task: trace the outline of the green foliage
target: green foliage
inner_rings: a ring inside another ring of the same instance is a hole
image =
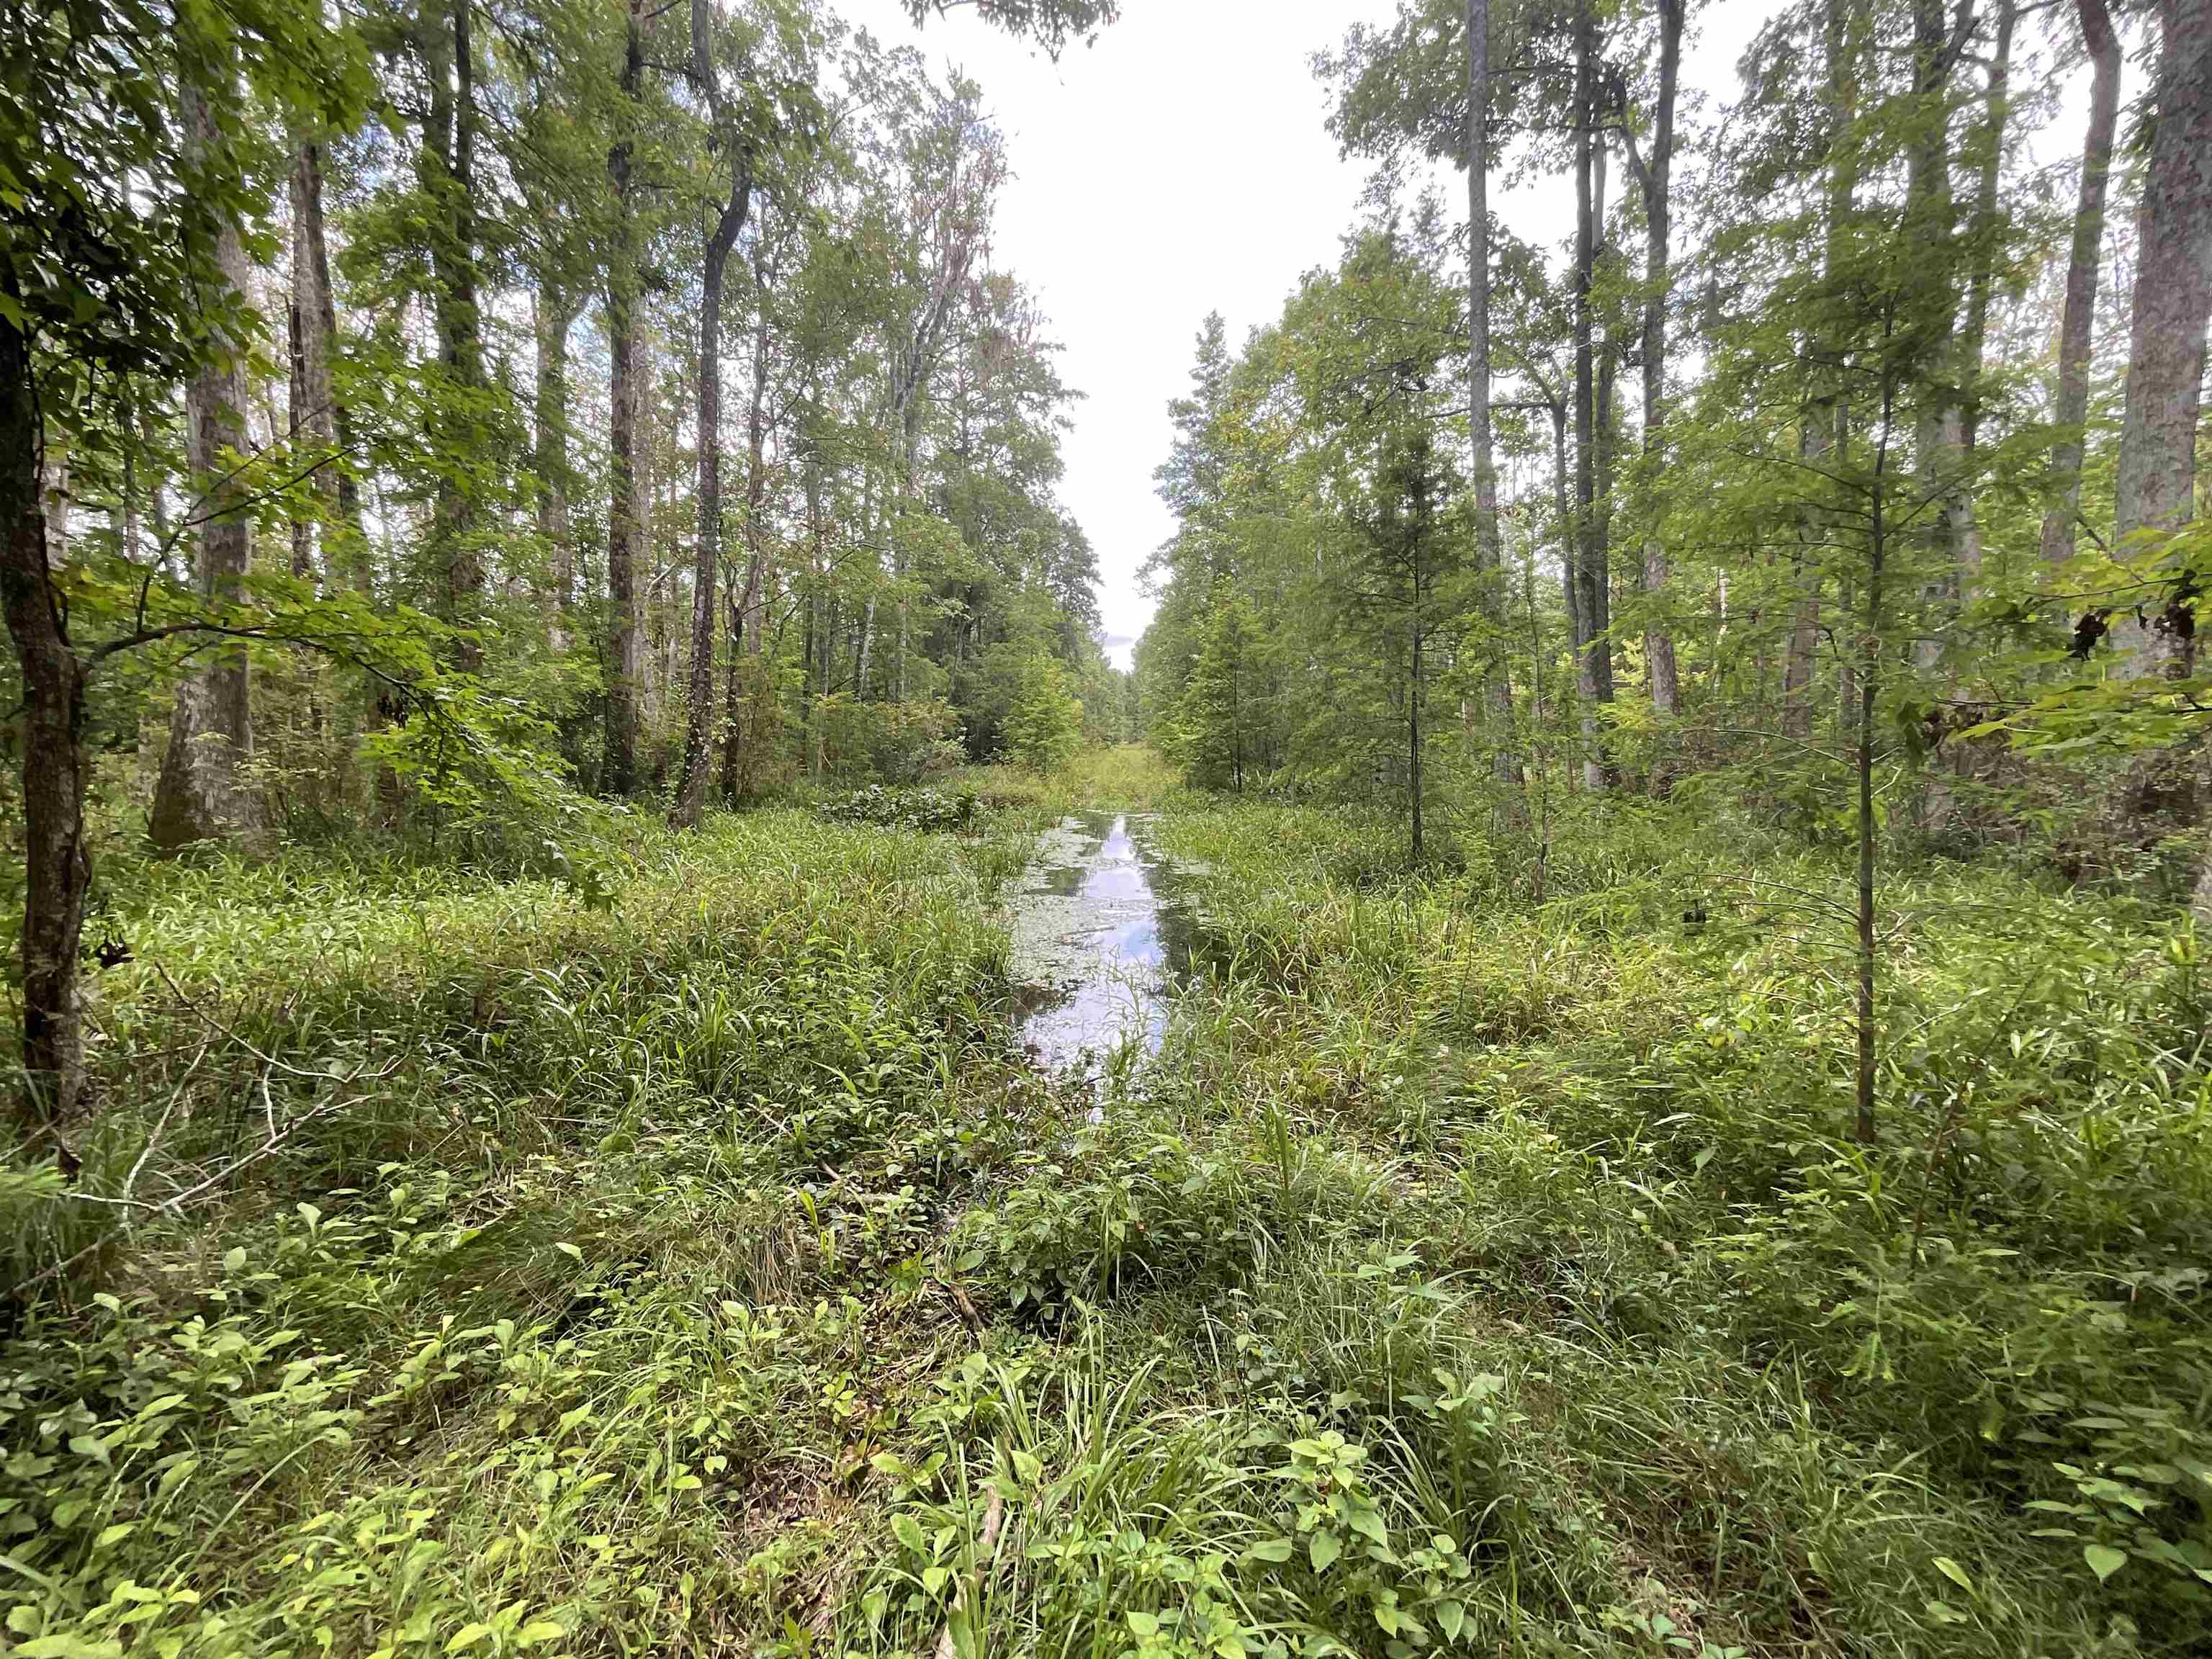
[[[1012,693],[1002,728],[1008,754],[1018,763],[1034,770],[1048,771],[1067,763],[1081,740],[1084,711],[1082,703],[1067,690],[1067,677],[1058,659],[1039,653],[1022,659],[1013,675]]]
[[[872,783],[850,793],[823,801],[821,814],[832,820],[930,832],[968,830],[975,823],[977,796],[970,790],[951,793],[927,788],[897,790]]]
[[[1295,1657],[1322,1645],[1386,1659],[1520,1644],[1614,1655],[1757,1653],[1820,1620],[1853,1652],[2190,1651],[2203,1620],[2209,1343],[2196,1282],[2212,1186],[2196,1044],[2206,1000],[2194,937],[2130,897],[2063,893],[2016,875],[1936,864],[1895,884],[1895,1006],[1916,1036],[1887,1050],[1881,1145],[1848,1140],[1849,999],[1824,976],[1833,856],[1699,803],[1577,819],[1536,905],[1510,842],[1451,876],[1403,873],[1389,816],[1178,795],[1158,761],[1121,751],[1075,775],[972,774],[981,834],[911,834],[955,797],[874,792],[672,835],[631,820],[625,856],[547,878],[312,854],[117,870],[109,918],[137,954],[96,980],[102,1088],[120,1109],[81,1188],[30,1171],[2,1194],[17,1279],[92,1248],[74,1274],[34,1284],[0,1364],[9,1631],[52,1651],[289,1652],[563,1651],[726,1643],[921,1652],[939,1634],[1048,1651],[1100,1631],[1117,1650]],[[1158,1061],[1073,1095],[1024,1070],[1006,1036],[1006,939],[985,905],[1071,792],[1121,792],[1191,884],[1196,961]]]

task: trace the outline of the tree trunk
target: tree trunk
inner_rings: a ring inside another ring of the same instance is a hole
[[[1647,619],[1644,636],[1652,705],[1661,715],[1674,717],[1681,711],[1674,640],[1662,617],[1669,573],[1666,544],[1656,528],[1660,478],[1664,467],[1666,317],[1670,278],[1671,177],[1676,94],[1686,0],[1657,0],[1661,30],[1658,88],[1650,161],[1638,168],[1647,222],[1647,255],[1642,321],[1641,367],[1647,501],[1640,582],[1647,603],[1660,617]]]
[[[2106,197],[2118,118],[2122,70],[2120,46],[2104,0],[2076,0],[2076,9],[2093,66],[2092,96],[2067,275],[2062,320],[2054,420],[2062,433],[2052,451],[2051,469],[2058,493],[2042,521],[2039,552],[2047,564],[2063,564],[2074,556],[2085,441],[2081,429],[2087,419],[2094,313],[2101,264]]]
[[[1486,629],[1482,696],[1496,777],[1504,783],[1516,781],[1522,769],[1510,741],[1512,708],[1510,677],[1504,665],[1503,568],[1492,413],[1487,181],[1491,148],[1487,126],[1489,0],[1467,0],[1465,15],[1467,37],[1468,190],[1470,235],[1469,267],[1469,417],[1472,481],[1476,510],[1476,569],[1483,586],[1480,617]]]
[[[249,659],[243,642],[228,642],[209,650],[180,685],[149,819],[149,836],[158,848],[171,850],[250,826],[255,814],[239,772],[252,747]],[[194,477],[196,515],[201,519],[198,574],[200,592],[213,610],[237,602],[252,559],[249,493],[234,471],[247,447],[243,421],[248,398],[244,370],[249,343],[236,333],[216,343],[186,387],[187,459]],[[179,88],[180,122],[189,167],[196,176],[222,164],[207,92],[187,76]],[[213,264],[236,306],[244,307],[251,277],[240,229],[227,216],[217,228]]]
[[[1577,206],[1574,299],[1577,647],[1578,689],[1583,698],[1585,735],[1584,781],[1591,793],[1601,793],[1609,786],[1610,770],[1597,725],[1596,705],[1612,702],[1613,680],[1609,640],[1609,579],[1603,526],[1596,507],[1598,445],[1592,287],[1602,204],[1597,199],[1599,161],[1595,132],[1595,27],[1591,0],[1580,0],[1576,18],[1576,164]]]
[[[484,383],[478,302],[475,161],[477,125],[471,0],[453,0],[449,17],[423,17],[421,44],[430,88],[426,139],[422,162],[424,185],[440,213],[430,238],[442,385],[434,416],[438,485],[434,501],[433,556],[439,562],[442,618],[460,631],[453,645],[454,665],[466,673],[482,670],[484,572],[474,540],[476,510],[472,490],[464,483],[478,435],[471,397]]]
[[[1887,548],[1886,495],[1888,453],[1893,422],[1893,398],[1885,383],[1879,438],[1875,441],[1870,506],[1868,577],[1859,654],[1859,702],[1855,761],[1856,805],[1856,935],[1857,978],[1856,1004],[1856,1139],[1869,1146],[1876,1140],[1875,1093],[1878,1060],[1875,993],[1877,939],[1875,893],[1877,826],[1873,785],[1875,715],[1880,690],[1881,636]]]
[[[1928,371],[1916,393],[1915,449],[1922,493],[1934,510],[1926,515],[1923,599],[1930,614],[1923,628],[1920,665],[1925,673],[1936,671],[1945,635],[1961,594],[1961,577],[1974,561],[1972,509],[1966,486],[1961,364],[1954,293],[1947,283],[1929,284],[1920,325],[1926,332]],[[1948,32],[1942,0],[1913,0],[1912,69],[1916,126],[1906,149],[1907,179],[1904,224],[1918,257],[1952,268],[1956,228],[1950,167],[1948,106],[1954,51]]]
[[[556,653],[568,649],[568,629],[575,602],[576,568],[569,514],[568,337],[579,309],[569,291],[550,279],[542,282],[533,295],[533,327],[536,348],[533,465],[537,477],[537,531],[553,562],[553,579],[546,608],[549,641]]]
[[[1966,392],[1963,419],[1964,447],[1970,457],[1978,447],[1982,395],[1980,387],[1998,259],[1999,189],[2009,108],[2009,65],[2017,20],[2017,0],[1997,0],[1996,35],[1990,51],[1984,118],[1976,137],[1978,182],[1972,228],[1973,241],[1966,312],[1960,353]],[[1974,539],[1968,576],[1979,573],[1978,532],[1969,527]]]
[[[2130,544],[2178,527],[2192,518],[2196,452],[2209,314],[2212,314],[2212,0],[2161,0],[2162,38],[2153,95],[2153,141],[2141,207],[2124,416],[2117,477],[2116,546],[2124,558],[2142,550]],[[2186,672],[2190,653],[2186,611],[2153,592],[2144,596],[2144,608],[2155,613],[2147,626],[2130,618],[2112,630],[2134,672]]]
[[[1811,737],[1813,692],[1825,567],[1826,514],[1818,507],[1808,507],[1799,514],[1798,544],[1790,559],[1796,592],[1784,657],[1780,725],[1784,736],[1801,743]],[[1832,460],[1835,401],[1825,398],[1809,405],[1802,419],[1799,450],[1809,473],[1826,471]]]
[[[752,185],[750,152],[735,143],[727,128],[721,93],[710,49],[708,0],[691,0],[692,76],[707,94],[720,144],[731,146],[731,192],[706,243],[702,269],[696,419],[698,481],[688,722],[681,771],[672,819],[680,826],[696,825],[703,813],[713,750],[716,592],[720,556],[720,316],[722,289],[726,263],[750,210]],[[733,658],[730,671],[733,684],[739,667]],[[725,740],[736,743],[734,728]]]
[[[299,249],[298,221],[295,204],[293,228],[294,280],[287,309],[287,336],[289,374],[287,425],[287,462],[295,471],[303,463],[313,435],[308,426],[307,369],[302,295],[298,278]],[[295,579],[307,579],[313,568],[313,514],[295,504],[289,511],[292,550],[290,572]]]
[[[769,682],[763,656],[763,584],[765,564],[764,514],[768,482],[765,462],[769,335],[764,273],[757,263],[755,273],[756,307],[751,388],[747,422],[748,445],[745,525],[747,562],[742,588],[730,597],[731,669],[727,684],[726,735],[720,787],[726,805],[735,807],[748,788],[750,757],[767,729]],[[755,720],[748,726],[744,706],[749,694],[757,705]],[[808,663],[811,663],[811,608]]]
[[[606,310],[611,358],[609,584],[610,611],[606,656],[606,725],[601,792],[618,797],[630,795],[636,783],[636,695],[640,665],[635,587],[635,561],[642,528],[635,460],[637,340],[635,313],[639,279],[631,181],[633,143],[626,131],[609,149],[608,169],[617,210],[616,243],[610,263]],[[628,0],[623,68],[620,77],[627,123],[639,119],[643,66],[643,0]]]
[[[74,1172],[85,1081],[78,985],[82,921],[90,871],[84,845],[84,673],[67,637],[61,605],[52,586],[42,496],[42,434],[28,341],[15,325],[0,318],[0,533],[4,533],[4,559],[0,561],[0,605],[15,647],[21,682],[23,731],[20,774],[23,816],[25,901],[21,949],[23,1083],[16,1126],[35,1156],[40,1142],[51,1139],[64,1167]]]

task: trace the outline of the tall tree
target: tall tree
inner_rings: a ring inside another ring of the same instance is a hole
[[[2120,44],[2105,0],[2076,0],[2075,11],[2093,69],[2090,109],[2083,141],[2081,167],[2065,280],[2053,420],[2059,430],[2050,463],[2057,492],[2043,519],[2039,545],[2042,558],[2058,565],[2073,557],[2086,442],[2081,431],[2088,416],[2094,322],[2103,252],[2106,198],[2118,111],[2122,68]]]
[[[1604,166],[1598,131],[1599,64],[1595,0],[1577,0],[1574,18],[1574,162],[1577,209],[1574,263],[1574,375],[1576,644],[1578,687],[1583,704],[1585,787],[1595,793],[1610,787],[1612,767],[1599,727],[1598,707],[1613,701],[1613,683],[1610,633],[1610,571],[1605,520],[1600,511],[1600,427],[1611,421],[1611,408],[1599,398],[1595,319],[1595,291],[1604,213]]]
[[[1488,575],[1483,602],[1486,653],[1498,653],[1503,629],[1503,568],[1492,410],[1489,210],[1490,0],[1466,0],[1466,161],[1469,234],[1468,273],[1470,479],[1474,503],[1477,570]],[[1510,713],[1510,687],[1501,665],[1494,662],[1485,673],[1484,699],[1496,774],[1503,781],[1513,779],[1520,769],[1505,737]]]
[[[215,215],[208,267],[214,280],[209,292],[208,349],[185,390],[187,453],[194,489],[193,515],[200,526],[197,573],[202,595],[215,607],[240,599],[252,559],[251,493],[241,473],[247,445],[246,365],[251,345],[246,299],[252,282],[242,231],[234,211]],[[225,642],[206,650],[203,664],[180,684],[149,824],[149,838],[166,850],[223,836],[253,822],[256,805],[240,769],[252,750],[250,658],[243,643]],[[212,106],[237,97],[235,47],[188,28],[179,34],[179,114],[185,173],[214,194],[221,190],[213,179],[237,166]]]
[[[428,233],[440,383],[431,401],[433,463],[437,477],[431,549],[441,614],[456,628],[453,662],[465,672],[482,670],[486,573],[477,540],[477,471],[484,464],[480,402],[486,381],[480,307],[477,69],[472,0],[447,0],[426,5],[416,21],[416,40],[428,90],[417,173],[432,221]]]
[[[325,145],[317,131],[303,126],[295,131],[290,177],[292,325],[296,350],[292,428],[295,442],[319,450],[313,486],[324,506],[323,545],[325,580],[367,587],[368,575],[361,534],[361,512],[350,417],[337,394],[334,368],[337,343],[337,320],[329,255],[324,201]]]
[[[610,356],[610,492],[607,574],[609,610],[605,649],[605,738],[599,783],[603,793],[622,798],[636,788],[637,701],[641,668],[635,570],[646,517],[637,466],[639,306],[641,274],[636,154],[643,113],[647,14],[644,0],[625,0],[617,134],[608,151],[607,170],[613,204],[611,239],[606,275],[605,315]]]
[[[2116,545],[2124,557],[2147,536],[2173,530],[2193,516],[2197,447],[2208,326],[2212,315],[2212,0],[2160,0],[2160,44],[2151,99],[2151,145],[2138,217],[2138,246],[2124,419],[2116,483]],[[2190,634],[2181,608],[2152,599],[2148,623],[2128,620],[2114,629],[2114,640],[2136,672],[2172,672],[2185,666]]]
[[[1665,465],[1667,315],[1671,284],[1671,185],[1675,144],[1674,127],[1681,46],[1687,0],[1656,0],[1660,33],[1656,90],[1648,159],[1641,152],[1624,118],[1624,143],[1644,200],[1647,242],[1640,345],[1643,412],[1644,481],[1647,497],[1657,492]],[[1679,715],[1681,706],[1674,641],[1667,623],[1647,619],[1643,639],[1654,708],[1665,716]],[[1646,524],[1638,580],[1648,605],[1663,605],[1670,576],[1666,544],[1656,527],[1657,503],[1648,498],[1643,509]]]
[[[709,150],[725,157],[730,177],[727,199],[717,210],[702,251],[696,398],[697,513],[687,728],[679,782],[671,817],[680,825],[696,825],[704,810],[716,716],[714,669],[716,638],[716,585],[720,562],[720,485],[721,315],[725,269],[750,212],[754,183],[755,138],[737,130],[713,53],[708,0],[691,0],[690,76],[695,91],[706,100],[710,125]]]

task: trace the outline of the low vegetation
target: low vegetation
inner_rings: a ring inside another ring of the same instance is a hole
[[[783,807],[678,836],[640,826],[605,883],[292,859],[137,870],[93,1009],[102,1091],[123,1100],[76,1188],[19,1170],[5,1193],[16,1321],[0,1361],[5,1626],[26,1655],[181,1654],[1056,1653],[2182,1654],[2212,1612],[2212,1336],[2202,1311],[2212,1155],[2199,1055],[2206,994],[2192,932],[2133,899],[1933,863],[1894,883],[1881,1141],[1852,1139],[1850,994],[1813,892],[1834,872],[1749,824],[1655,808],[1582,826],[1534,905],[1513,854],[1404,876],[1395,821],[1173,791],[1139,750],[1115,750],[1072,775],[969,775],[964,829],[915,830],[936,808]],[[1184,867],[1198,943],[1163,1053],[1093,1097],[1030,1071],[1012,1048],[1000,889],[1068,803],[1152,799],[1146,835]]]

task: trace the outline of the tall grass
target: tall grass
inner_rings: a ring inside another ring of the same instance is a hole
[[[2187,929],[2125,897],[2066,895],[2000,872],[1931,866],[1892,890],[1881,1145],[1850,1144],[1843,1004],[1819,907],[1823,855],[1683,820],[1583,823],[1531,907],[1514,848],[1474,848],[1463,869],[1406,875],[1389,823],[1350,812],[1190,797],[1138,750],[1055,778],[971,775],[975,819],[945,834],[828,821],[803,801],[678,836],[643,825],[594,872],[499,875],[326,856],[122,872],[111,919],[135,954],[94,986],[104,1132],[82,1190],[19,1172],[0,1185],[16,1312],[0,1362],[0,1617],[26,1654],[830,1654],[1273,1655],[2191,1653],[2205,1630],[2212,1343],[2202,1303],[2212,1207],[2200,967]],[[1110,1079],[1103,1104],[1029,1073],[1012,1046],[1001,895],[1046,823],[1091,806],[1154,811],[1145,833],[1181,865],[1200,939],[1160,1058]]]

